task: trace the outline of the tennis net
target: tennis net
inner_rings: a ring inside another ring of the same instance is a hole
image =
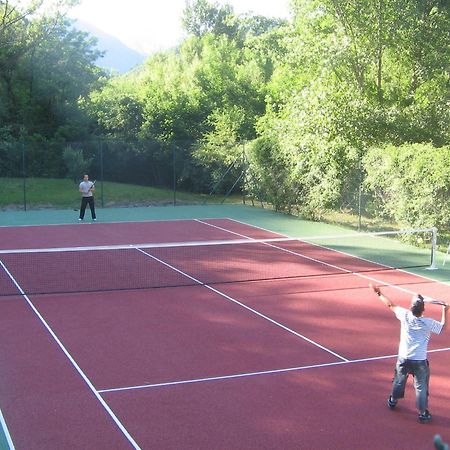
[[[434,266],[435,255],[435,229],[377,233],[355,233],[332,236],[264,239],[260,240],[248,239],[175,243],[36,249],[0,250],[0,296],[23,294],[47,294],[139,289],[258,281],[276,279],[284,279],[414,268]]]

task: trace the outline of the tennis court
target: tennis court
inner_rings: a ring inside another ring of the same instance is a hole
[[[1,228],[0,277],[0,357],[2,364],[0,386],[0,417],[9,447],[19,449],[354,449],[431,449],[435,433],[448,441],[450,424],[449,391],[450,342],[448,332],[432,338],[429,357],[432,371],[430,409],[433,414],[432,424],[417,424],[413,390],[410,385],[405,399],[394,412],[386,406],[396,355],[399,333],[399,323],[367,288],[369,281],[384,285],[383,291],[400,305],[407,306],[413,292],[450,301],[449,286],[427,278],[428,252],[379,236],[361,236],[362,248],[354,235],[337,242],[324,236],[320,241],[291,239],[273,232],[230,219],[207,219]],[[429,305],[426,314],[440,320],[440,307]],[[403,269],[415,267],[416,275]]]

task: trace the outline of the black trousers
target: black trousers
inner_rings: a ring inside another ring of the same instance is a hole
[[[91,212],[92,219],[96,219],[95,208],[94,201],[94,197],[92,196],[90,197],[82,197],[80,211],[80,219],[84,219],[85,212],[87,204],[89,204]]]

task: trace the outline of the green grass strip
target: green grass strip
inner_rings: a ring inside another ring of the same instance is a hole
[[[79,207],[80,201],[80,195],[78,191],[78,184],[69,179],[31,178],[24,180],[20,178],[0,178],[0,209],[22,209],[26,199],[27,208],[67,208],[74,209]],[[97,206],[101,206],[102,199],[105,207],[120,206],[128,206],[150,204],[157,205],[172,204],[174,200],[174,190],[155,187],[134,185],[121,183],[97,180],[95,193]],[[198,204],[207,201],[219,202],[223,200],[221,196],[210,197],[204,194],[195,194],[177,190],[175,196],[176,202]],[[235,196],[227,199],[227,203],[233,203],[241,201],[241,197]]]

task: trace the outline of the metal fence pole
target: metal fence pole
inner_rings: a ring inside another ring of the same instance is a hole
[[[173,206],[176,206],[176,187],[177,189],[176,182],[176,163],[175,146],[176,145],[172,144],[172,153],[173,173]]]
[[[103,209],[104,207],[104,174],[103,155],[103,141],[100,141],[100,168],[101,188],[101,205]]]
[[[27,207],[26,186],[26,156],[25,145],[23,140],[21,140],[22,154],[22,169],[23,189],[23,201],[24,211],[27,211]]]
[[[245,206],[246,202],[246,197],[247,177],[247,171],[245,155],[245,144],[243,144],[242,147],[242,164],[243,178],[242,193],[242,197],[243,203]]]
[[[362,166],[362,158],[361,151],[359,151],[359,163],[358,161],[359,167],[359,173],[358,194],[358,231],[361,231],[362,225],[362,185],[363,181]]]

